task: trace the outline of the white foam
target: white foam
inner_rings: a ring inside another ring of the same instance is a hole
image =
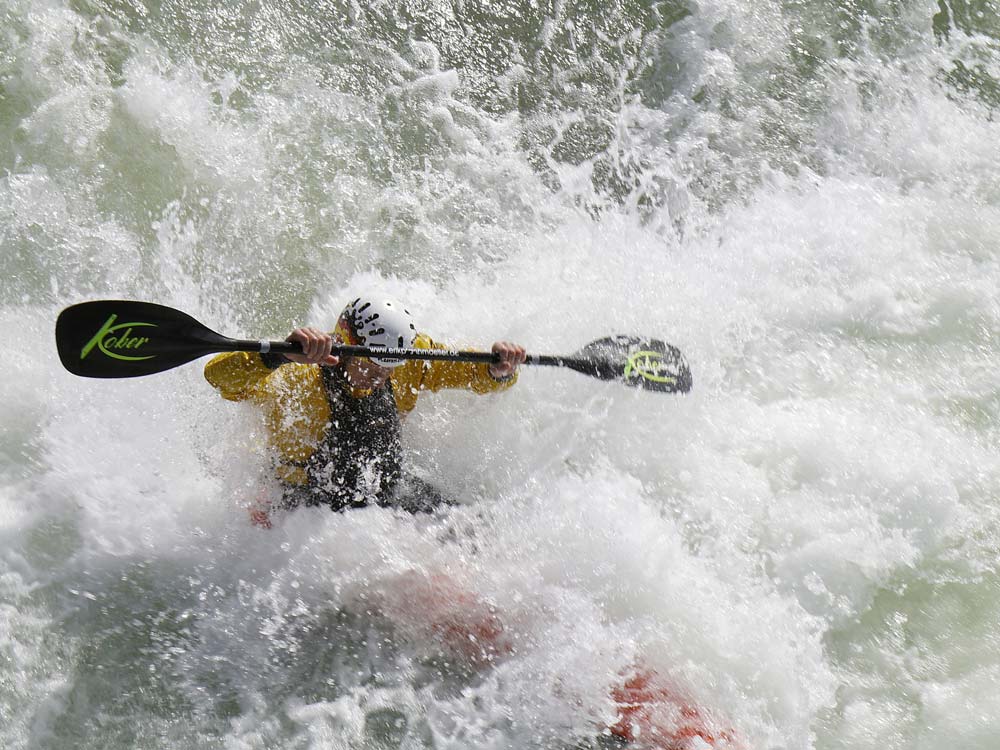
[[[558,368],[526,368],[512,391],[484,398],[461,392],[424,395],[404,431],[414,467],[463,504],[442,521],[372,509],[344,514],[301,508],[266,531],[247,524],[245,507],[267,482],[267,443],[251,405],[221,402],[194,365],[136,381],[81,381],[61,371],[50,347],[14,347],[0,391],[4,437],[0,515],[4,596],[0,644],[39,689],[0,694],[14,720],[10,745],[44,741],[92,688],[94,662],[60,663],[63,640],[108,651],[93,658],[162,676],[132,687],[195,708],[176,746],[223,734],[226,747],[353,746],[402,737],[403,747],[537,747],[592,737],[615,718],[610,693],[631,666],[650,664],[755,747],[988,746],[1000,721],[990,703],[992,637],[967,600],[992,613],[998,532],[997,345],[1000,323],[995,119],[937,75],[966,42],[915,34],[895,55],[859,48],[850,60],[821,50],[813,88],[779,101],[766,95],[770,78],[796,72],[791,48],[814,32],[792,8],[725,1],[706,4],[642,49],[661,62],[674,91],[657,110],[622,94],[618,113],[606,113],[614,165],[641,168],[633,193],[618,203],[594,186],[599,158],[562,162],[542,143],[536,156],[559,181],[552,191],[527,162],[524,143],[547,131],[555,141],[589,118],[596,100],[494,118],[471,106],[464,77],[431,41],[369,47],[383,90],[371,98],[338,90],[322,57],[298,60],[265,89],[128,31],[121,85],[112,86],[92,32],[75,12],[51,8],[23,14],[31,35],[16,50],[22,93],[36,103],[20,129],[29,160],[0,180],[5,232],[18,243],[10,278],[48,278],[34,296],[148,296],[186,308],[226,334],[281,337],[296,324],[329,326],[351,295],[373,290],[404,299],[423,331],[454,346],[486,349],[496,339],[518,340],[535,353],[564,354],[612,332],[663,338],[681,347],[694,369],[694,391],[680,398],[647,394]],[[138,128],[162,172],[143,228],[118,217],[94,161],[122,129]],[[422,604],[429,587],[447,616],[497,617],[511,648],[486,668],[459,665],[463,648],[443,638]],[[57,305],[7,299],[1,322],[25,341],[47,340]],[[504,79],[510,98],[538,62],[520,58]],[[151,702],[134,708],[141,734],[165,722]],[[550,44],[559,26],[550,18],[538,44]]]

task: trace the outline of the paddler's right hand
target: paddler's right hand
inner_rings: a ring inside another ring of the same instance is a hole
[[[339,364],[339,358],[331,354],[333,339],[330,334],[314,328],[296,328],[285,340],[302,343],[303,354],[284,354],[289,361],[305,364],[314,364],[332,366]]]

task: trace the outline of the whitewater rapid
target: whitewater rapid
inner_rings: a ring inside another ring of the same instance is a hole
[[[342,3],[316,10],[293,4],[22,2],[0,4],[0,318],[9,343],[0,401],[0,738],[6,748],[552,748],[592,746],[615,715],[610,691],[637,662],[663,673],[756,749],[993,748],[1000,731],[997,687],[1000,301],[996,9],[912,2],[874,7],[732,2],[623,6]],[[425,395],[403,430],[410,464],[461,505],[441,517],[417,517],[376,508],[341,514],[302,508],[265,531],[247,523],[246,507],[267,480],[268,453],[257,413],[218,398],[196,364],[137,380],[78,380],[60,368],[51,335],[58,310],[82,299],[137,298],[179,307],[227,336],[282,337],[296,325],[330,325],[346,300],[366,289],[404,299],[423,331],[462,348],[514,339],[534,353],[567,353],[611,332],[665,338],[686,353],[696,384],[683,398],[644,393],[554,368],[526,368],[512,391],[488,398],[460,392]],[[411,598],[427,582],[445,579],[505,626],[512,648],[488,666],[470,666],[441,642]]]

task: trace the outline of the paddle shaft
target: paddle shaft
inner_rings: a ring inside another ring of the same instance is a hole
[[[380,358],[416,359],[425,360],[478,362],[491,364],[500,362],[499,355],[491,352],[401,348],[374,348],[352,345],[332,344],[331,353],[335,356],[374,356]],[[232,340],[225,350],[230,351],[241,351],[262,353],[301,354],[303,350],[301,342],[275,341]],[[528,355],[525,364],[548,366],[565,366],[574,358],[545,355]]]

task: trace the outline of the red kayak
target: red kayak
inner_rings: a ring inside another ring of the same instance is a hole
[[[611,734],[642,750],[743,750],[743,745],[736,741],[733,730],[722,727],[666,680],[652,670],[637,670],[626,678],[622,685],[612,690],[612,697],[618,707],[618,721],[610,727]]]
[[[701,708],[678,687],[651,669],[637,668],[622,676],[622,682],[611,690],[611,697],[617,707],[617,720],[607,728],[610,733],[637,750],[746,750],[744,745],[736,740],[736,734]],[[427,577],[415,574],[408,577],[402,594],[398,594],[387,608],[391,618],[413,623],[419,622],[420,637],[432,639],[478,668],[511,654],[513,647],[497,609],[445,576],[437,575]]]

